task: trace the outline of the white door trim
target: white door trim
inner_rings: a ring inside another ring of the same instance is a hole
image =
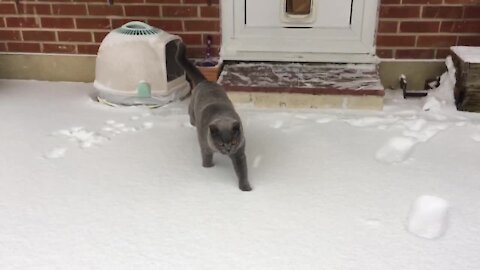
[[[224,60],[273,61],[329,62],[364,63],[378,62],[375,52],[375,36],[378,14],[378,0],[353,0],[352,16],[350,28],[297,29],[283,28],[272,28],[266,29],[249,27],[245,26],[245,0],[221,0],[222,39],[221,56]]]

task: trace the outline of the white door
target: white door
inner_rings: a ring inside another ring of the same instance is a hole
[[[378,0],[221,0],[222,8],[222,44],[221,55],[224,60],[298,61],[353,62],[376,62],[374,41],[377,18]]]

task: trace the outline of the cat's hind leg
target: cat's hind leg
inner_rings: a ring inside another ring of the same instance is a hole
[[[191,101],[188,107],[188,111],[190,120],[190,124],[193,126],[195,126],[195,119],[193,107],[193,101]]]

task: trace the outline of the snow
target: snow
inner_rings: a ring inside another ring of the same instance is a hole
[[[144,122],[143,125],[144,128],[147,129],[151,129],[154,125],[154,123],[150,122]]]
[[[317,64],[295,63],[274,63],[264,62],[248,63],[243,62],[226,65],[220,76],[219,81],[225,85],[233,85],[237,87],[281,87],[335,89],[342,90],[383,90],[377,70],[377,65],[373,64]]]
[[[438,110],[441,108],[443,109],[456,110],[455,104],[454,93],[453,89],[454,89],[456,82],[456,75],[455,77],[456,70],[453,62],[451,56],[447,56],[446,63],[447,71],[440,78],[440,87],[430,90],[425,103],[423,107],[424,110]]]
[[[262,157],[263,156],[259,155],[255,157],[253,163],[253,168],[258,168],[260,165],[262,158]]]
[[[109,139],[109,138],[92,131],[86,130],[85,128],[81,127],[74,127],[67,130],[63,129],[53,133],[55,134],[53,135],[62,135],[68,138],[72,141],[75,141],[79,143],[80,147],[84,148],[88,148],[93,146],[97,144],[101,144],[105,141]]]
[[[403,99],[401,91],[387,91],[384,112],[320,110],[255,109],[247,106],[239,108],[247,138],[247,155],[253,192],[239,192],[230,160],[215,155],[215,168],[202,168],[195,129],[188,125],[187,101],[152,110],[141,108],[114,108],[93,101],[89,95],[93,92],[92,84],[0,80],[0,112],[3,118],[0,134],[0,269],[336,269],[410,269],[414,270],[479,269],[480,229],[480,187],[478,163],[480,159],[480,115],[455,111],[442,107],[424,112],[425,99]],[[438,203],[419,203],[419,207],[411,207],[423,195],[435,196],[448,202],[448,222]],[[416,229],[408,228],[409,221],[417,224],[431,239],[416,236]]]
[[[355,69],[359,69],[369,71],[376,71],[377,67],[375,65],[369,64],[324,64],[323,67],[328,68],[337,68],[342,67],[340,68]],[[235,66],[240,67],[253,67],[258,66],[258,63],[244,62],[240,62],[235,65]],[[283,66],[290,68],[298,68],[306,66],[304,63],[289,63]],[[271,64],[265,63],[266,66],[274,66]]]
[[[393,137],[383,146],[376,152],[376,157],[379,161],[383,161],[389,163],[395,163],[405,161],[405,159],[409,157],[411,150],[412,152],[413,146],[417,143],[413,139],[405,137]]]
[[[450,48],[454,53],[458,55],[463,61],[470,63],[479,64],[480,62],[480,47],[478,46],[454,46]]]
[[[397,121],[399,119],[396,117],[361,117],[363,118],[349,119],[344,121],[350,124],[350,125],[360,127],[377,126],[381,124],[390,124]]]
[[[447,225],[447,217],[449,206],[448,202],[441,198],[429,195],[423,195],[416,200],[413,205],[409,215],[407,227],[408,231],[417,236],[429,239],[434,239],[440,237],[445,232]]]
[[[45,156],[46,158],[53,159],[60,158],[64,157],[67,150],[68,149],[64,148],[57,147],[48,152]]]

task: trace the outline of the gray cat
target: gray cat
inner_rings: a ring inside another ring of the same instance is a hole
[[[192,90],[192,95],[188,110],[191,124],[196,127],[201,151],[203,167],[210,167],[214,166],[212,159],[215,152],[218,152],[224,155],[228,155],[232,161],[238,180],[239,188],[243,191],[252,191],[248,178],[245,150],[245,139],[243,134],[243,130],[240,118],[222,86],[217,83],[208,81],[198,69],[187,59],[185,45],[178,40],[177,45],[178,48],[176,57],[179,65],[183,67],[187,75],[194,86]]]

